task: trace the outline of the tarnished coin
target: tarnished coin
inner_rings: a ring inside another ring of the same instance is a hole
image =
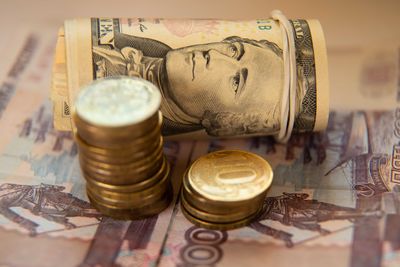
[[[81,90],[75,102],[75,111],[77,115],[91,125],[108,128],[125,127],[135,125],[153,116],[157,113],[161,103],[161,95],[158,88],[151,83],[144,80],[131,77],[122,77],[118,78],[114,78],[95,81]]]
[[[187,174],[188,182],[195,192],[210,200],[228,202],[232,201],[235,202],[245,200],[252,199],[261,194],[265,194],[266,190],[271,186],[273,175],[272,169],[268,162],[259,156],[255,154],[243,151],[235,150],[224,150],[211,153],[201,157],[194,162],[189,169]]]

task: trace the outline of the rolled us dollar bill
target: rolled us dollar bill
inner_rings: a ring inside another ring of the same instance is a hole
[[[290,120],[286,117],[282,117],[282,109],[290,104],[294,120],[292,127],[294,132],[318,131],[326,128],[329,111],[329,92],[326,50],[322,28],[317,20],[296,19],[287,21],[290,29],[286,35],[280,22],[274,19],[239,21],[213,20],[197,20],[92,18],[67,20],[59,32],[52,78],[52,100],[54,104],[54,123],[57,130],[71,130],[73,126],[71,122],[71,110],[79,90],[93,80],[114,76],[135,76],[143,78],[155,84],[162,94],[161,110],[163,115],[162,134],[171,138],[234,137],[261,135],[277,135]],[[292,61],[296,79],[291,92],[292,100],[288,102],[286,84],[292,77],[286,66],[285,49],[294,49]],[[289,39],[294,40],[292,47],[284,44]]]

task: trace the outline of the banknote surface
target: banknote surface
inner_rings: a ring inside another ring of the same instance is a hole
[[[400,108],[391,111],[381,112],[332,112],[327,131],[322,134],[300,135],[292,138],[288,147],[282,147],[265,138],[257,138],[249,140],[198,142],[195,147],[201,154],[220,149],[233,148],[249,150],[263,156],[274,165],[275,176],[273,184],[265,200],[264,210],[259,218],[246,228],[227,232],[215,231],[198,228],[189,223],[179,209],[174,219],[158,266],[338,266],[394,266],[400,262],[399,242],[397,229],[400,222],[399,209],[399,151],[398,123]]]
[[[65,30],[60,30],[55,60],[55,65],[64,67],[54,68],[52,91],[55,114],[54,121],[57,129],[66,130],[71,129],[70,112],[77,94],[82,87],[95,79],[123,75],[142,77],[156,84],[163,96],[161,108],[164,117],[163,126],[163,134],[167,136],[187,134],[183,136],[235,136],[275,134],[281,129],[281,109],[285,77],[289,74],[284,72],[282,34],[279,24],[272,20],[236,21],[208,20],[123,19],[93,18],[65,21]],[[296,118],[294,129],[299,132],[325,129],[329,109],[327,67],[325,43],[321,27],[316,20],[290,20],[295,32],[296,63],[297,67]],[[62,86],[56,86],[64,81],[68,77],[67,83]]]
[[[23,42],[2,84],[1,91],[0,112],[0,236],[3,241],[0,246],[0,266],[114,266],[119,264],[123,266],[149,266],[157,260],[173,210],[173,206],[157,216],[139,221],[117,221],[103,216],[91,207],[86,196],[84,180],[81,176],[77,155],[77,149],[70,132],[61,132],[54,129],[52,124],[53,112],[46,88],[50,79],[55,40],[53,31],[29,34],[21,38]],[[181,173],[185,170],[191,149],[191,143],[167,142],[163,148],[172,166],[172,173],[174,192],[178,192]]]

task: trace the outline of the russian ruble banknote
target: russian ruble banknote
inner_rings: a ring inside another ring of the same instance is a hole
[[[259,154],[274,164],[274,181],[265,201],[264,211],[261,216],[246,228],[225,232],[202,229],[194,226],[186,220],[178,207],[158,266],[308,266],[396,266],[400,263],[399,236],[400,214],[399,145],[398,124],[400,116],[400,108],[391,111],[379,112],[332,112],[326,133],[293,136],[288,146],[276,145],[270,138],[257,138],[248,140],[197,142],[194,150],[201,154],[220,149],[233,148],[248,150]],[[195,152],[192,157],[198,158]]]
[[[21,46],[16,48],[14,61],[7,68],[0,89],[0,234],[2,241],[0,247],[0,266],[96,266],[113,266],[120,256],[135,250],[135,259],[130,259],[129,264],[147,266],[158,258],[171,218],[174,206],[172,206],[160,215],[140,221],[118,221],[106,218],[90,206],[85,191],[85,183],[81,176],[77,154],[77,149],[70,132],[60,132],[53,128],[53,113],[47,90],[51,72],[55,40],[53,31],[17,36],[21,42]],[[191,149],[191,143],[177,142],[170,142],[165,144],[164,150],[173,168],[172,172],[174,192],[179,192],[180,175],[185,170]],[[14,41],[11,37],[8,45]]]

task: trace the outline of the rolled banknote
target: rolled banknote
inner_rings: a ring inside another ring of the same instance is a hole
[[[288,112],[293,115],[292,127],[294,132],[317,131],[325,129],[329,113],[327,60],[325,42],[321,26],[317,20],[287,20],[289,31],[285,32],[280,21],[272,19],[241,21],[206,20],[135,19],[94,18],[67,20],[59,32],[52,78],[52,100],[54,104],[54,123],[57,130],[72,130],[71,115],[75,100],[80,88],[94,80],[114,76],[139,76],[155,84],[162,94],[161,110],[164,117],[162,129],[163,136],[183,138],[222,137],[238,137],[254,135],[278,135],[290,122]],[[292,74],[288,72],[287,49],[292,49]],[[287,85],[292,77],[296,78],[291,90],[291,101],[287,96]],[[294,40],[292,46],[288,45],[288,40]]]

